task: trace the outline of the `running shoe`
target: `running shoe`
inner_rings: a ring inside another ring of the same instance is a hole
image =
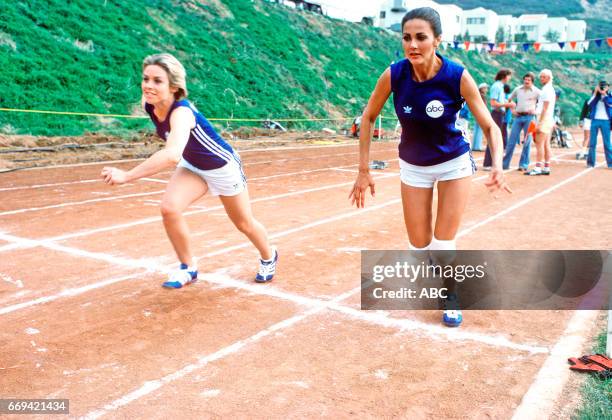
[[[181,263],[180,268],[170,273],[168,280],[162,284],[162,287],[167,288],[179,289],[186,285],[196,282],[197,281],[198,270],[190,271],[188,265]]]
[[[273,247],[272,249],[274,256],[271,260],[267,261],[260,259],[259,269],[256,276],[255,281],[259,283],[264,283],[272,280],[275,273],[277,260],[278,260],[278,254],[277,249]]]
[[[445,299],[444,304],[443,318],[443,322],[446,326],[453,327],[457,327],[461,325],[462,321],[462,313],[459,307],[457,296],[454,294],[449,294],[447,298]]]
[[[531,176],[537,176],[542,175],[542,170],[540,170],[532,169],[532,170],[525,172],[524,171],[524,175]]]

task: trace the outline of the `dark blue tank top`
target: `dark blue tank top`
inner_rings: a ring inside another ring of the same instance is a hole
[[[173,103],[164,121],[159,121],[153,112],[154,106],[146,103],[145,108],[156,127],[157,134],[165,141],[170,132],[170,117],[175,108],[182,107],[186,107],[190,109],[195,117],[196,123],[195,127],[191,131],[189,138],[182,155],[189,163],[199,169],[206,170],[216,169],[222,167],[231,160],[239,161],[232,148],[214,129],[205,117],[186,99],[182,99]]]
[[[470,150],[469,143],[465,134],[456,124],[458,113],[464,104],[464,100],[460,92],[460,81],[465,68],[439,55],[442,60],[442,65],[439,71],[432,79],[422,82],[415,82],[412,77],[412,70],[409,60],[405,59],[391,65],[391,84],[395,111],[402,127],[401,141],[399,147],[399,155],[401,159],[411,164],[421,166],[430,166],[446,162],[464,154]]]

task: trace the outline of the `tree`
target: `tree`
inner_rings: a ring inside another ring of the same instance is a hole
[[[514,41],[517,42],[527,42],[528,40],[528,36],[526,32],[523,32],[515,34]]]
[[[503,27],[500,26],[497,31],[495,36],[495,40],[497,43],[504,42],[506,39],[505,31]]]
[[[551,28],[546,32],[544,36],[546,40],[547,40],[550,42],[556,42],[559,40],[560,36],[560,32],[556,31]]]
[[[470,35],[468,30],[467,29],[463,37],[464,42],[465,41],[470,41],[471,39],[470,40]]]

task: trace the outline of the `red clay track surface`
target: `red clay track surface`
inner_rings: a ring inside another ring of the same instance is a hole
[[[376,173],[376,200],[368,197],[365,210],[350,208],[347,197],[356,174],[357,144],[242,152],[255,216],[264,223],[281,254],[277,274],[272,284],[260,285],[252,282],[257,266],[257,252],[231,224],[215,197],[206,197],[188,210],[194,253],[199,257],[200,281],[179,291],[162,290],[163,271],[177,263],[163,229],[158,206],[169,172],[122,187],[109,187],[97,180],[103,164],[29,170],[0,174],[0,398],[70,398],[70,416],[136,418],[309,417],[510,418],[521,404],[549,360],[553,349],[566,338],[568,326],[578,313],[562,311],[485,311],[464,313],[464,325],[451,331],[441,325],[438,311],[360,311],[360,249],[406,249],[408,245],[402,215],[396,144],[373,143],[372,159],[388,160],[391,167]],[[515,194],[491,196],[483,185],[487,172],[477,172],[458,241],[459,249],[612,249],[610,169],[587,169],[583,162],[572,162],[575,151],[556,148],[552,176],[527,177],[514,170],[506,174]],[[136,165],[130,162],[117,165],[126,168]]]

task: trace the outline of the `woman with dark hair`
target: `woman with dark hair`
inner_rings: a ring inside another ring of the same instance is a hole
[[[368,187],[374,196],[375,183],[369,171],[369,153],[373,124],[392,92],[396,114],[402,126],[402,133],[399,148],[402,199],[404,217],[411,249],[424,250],[456,250],[455,239],[469,194],[472,174],[476,171],[468,140],[456,124],[458,113],[465,101],[490,142],[493,159],[492,171],[486,184],[491,190],[510,190],[505,182],[502,167],[503,148],[500,130],[495,124],[481,98],[475,82],[464,68],[437,53],[442,31],[439,14],[433,9],[425,7],[412,10],[402,20],[403,48],[406,58],[391,65],[380,77],[363,114],[360,141],[359,173],[349,195],[351,202],[359,208],[364,206]],[[443,322],[450,326],[459,326],[463,319],[457,306],[449,305],[443,315]],[[437,181],[438,207],[436,220],[433,225],[433,187]],[[454,298],[450,295],[447,304]]]
[[[255,281],[264,282],[271,280],[275,272],[278,253],[269,243],[267,233],[263,225],[253,217],[246,182],[239,157],[228,143],[221,138],[202,114],[187,100],[186,73],[181,63],[171,54],[158,54],[145,57],[142,68],[142,106],[155,124],[157,133],[166,142],[165,147],[129,171],[111,167],[104,167],[101,174],[103,181],[110,185],[119,185],[152,175],[169,168],[176,167],[162,199],[161,210],[165,229],[180,262],[180,267],[171,273],[163,286],[167,288],[180,288],[197,280],[197,267],[190,248],[188,227],[182,213],[191,204],[208,193],[219,197],[231,221],[253,244],[259,251],[261,258]]]

